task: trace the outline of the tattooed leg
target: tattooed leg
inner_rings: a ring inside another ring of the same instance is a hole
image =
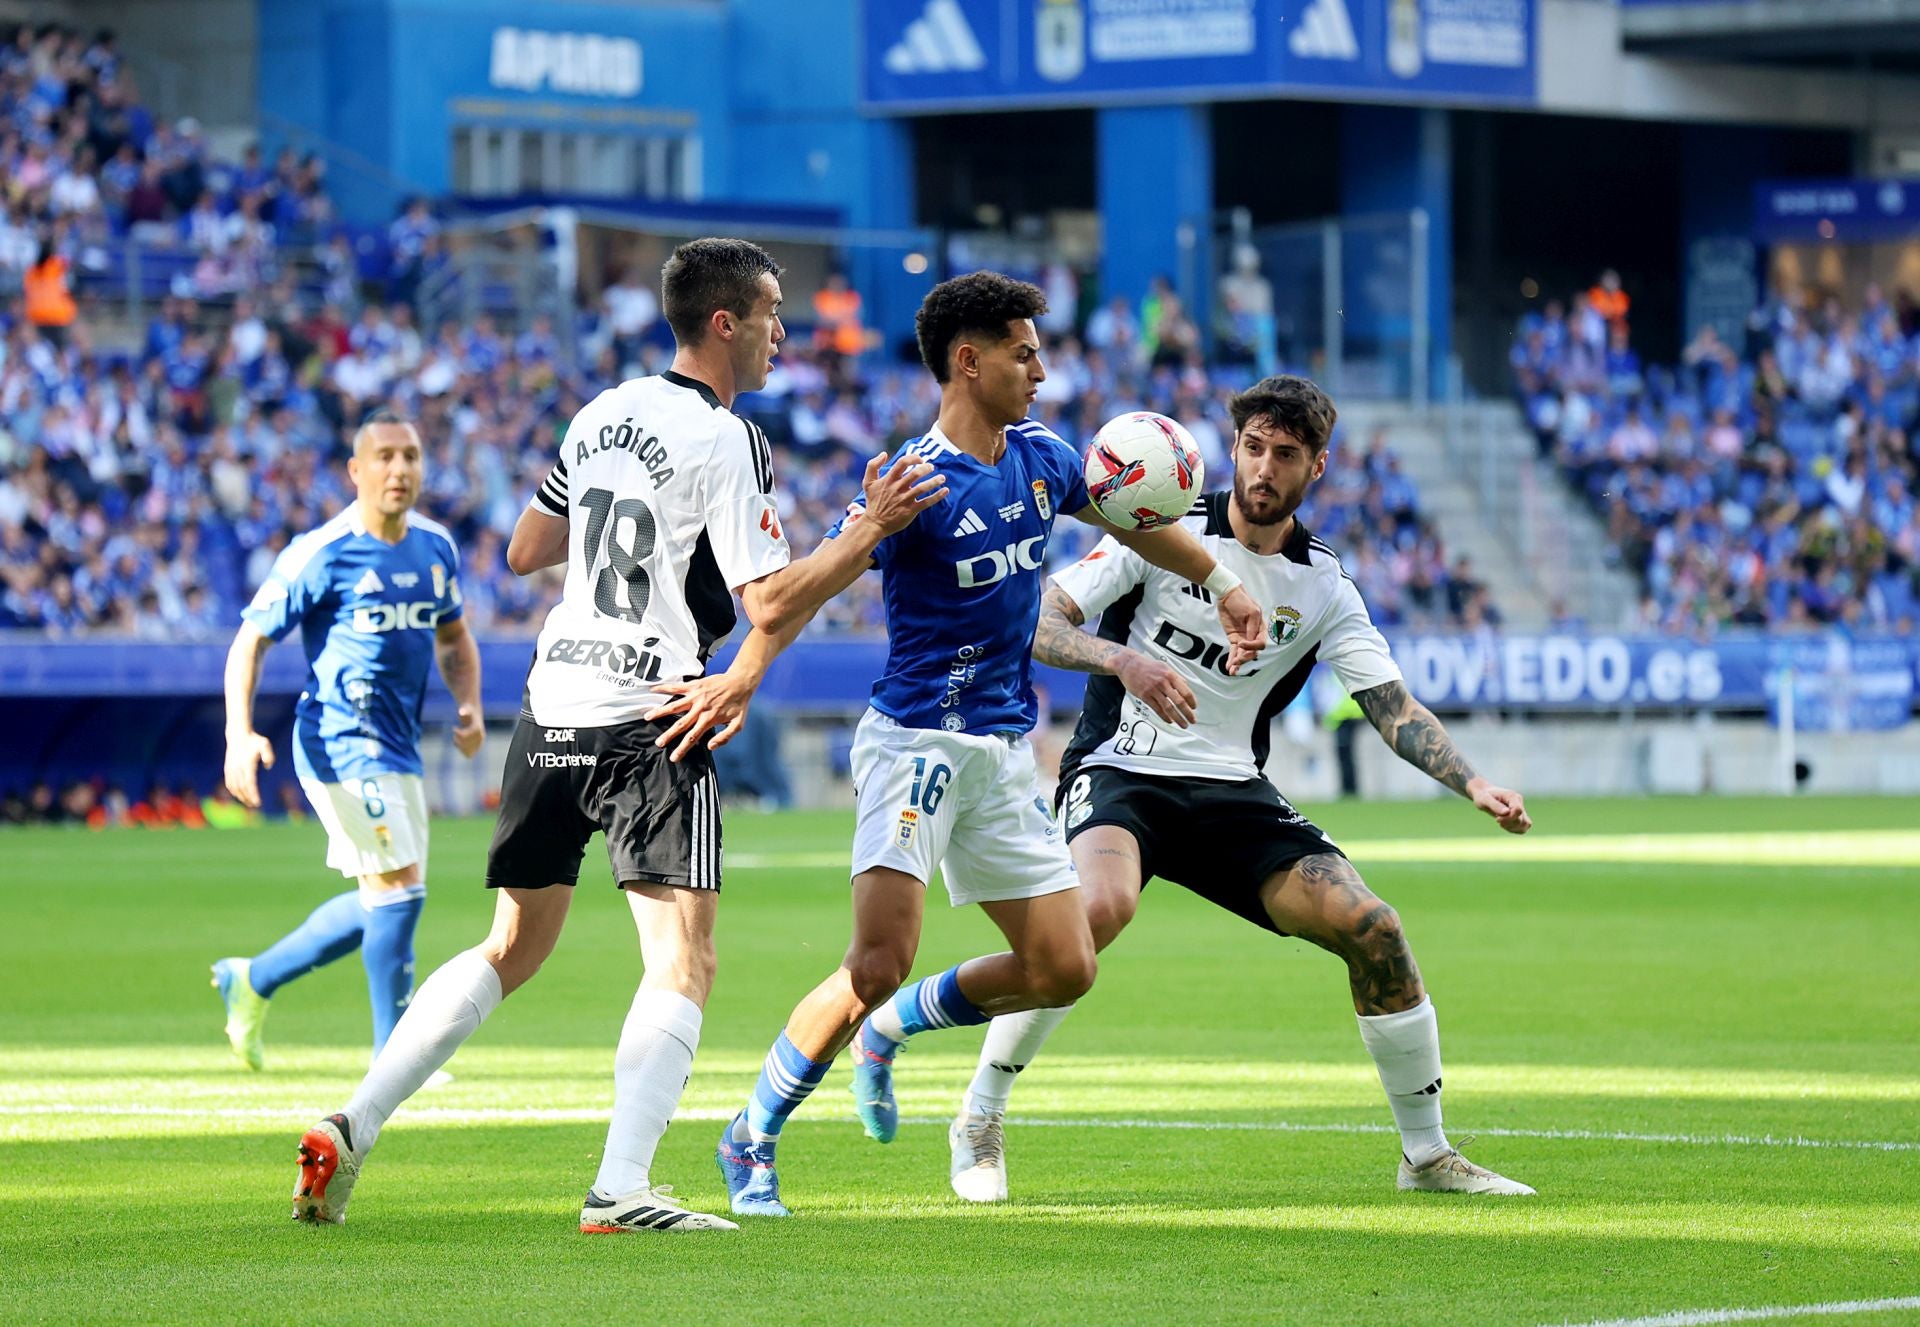
[[[1262,902],[1276,927],[1341,957],[1347,964],[1356,1014],[1367,1016],[1395,1013],[1415,1007],[1426,993],[1395,910],[1370,891],[1348,859],[1332,852],[1307,856],[1269,879],[1262,890]]]

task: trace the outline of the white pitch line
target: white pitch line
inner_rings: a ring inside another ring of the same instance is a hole
[[[1920,1141],[1819,1139],[1793,1135],[1716,1135],[1490,1127],[1459,1132],[1464,1136],[1539,1139],[1554,1141],[1599,1141],[1700,1146],[1764,1147],[1895,1152],[1920,1151]],[[1009,1117],[1009,1125],[1040,1128],[1173,1130],[1177,1131],[1315,1133],[1362,1135],[1398,1133],[1394,1126],[1372,1123],[1306,1123],[1282,1121],[1203,1121],[1156,1119],[1074,1119]],[[156,1105],[44,1104],[0,1107],[0,1117],[147,1117],[181,1119],[280,1120],[323,1114],[322,1108],[270,1107],[197,1108]],[[608,1119],[608,1110],[581,1108],[467,1108],[431,1107],[401,1108],[403,1117],[425,1123],[468,1124],[529,1122],[552,1123],[600,1123]],[[735,1117],[734,1110],[702,1108],[678,1111],[675,1119],[694,1122],[725,1122]],[[902,1125],[947,1126],[951,1119],[944,1117],[902,1117]]]
[[[1920,1295],[1896,1298],[1830,1302],[1805,1305],[1771,1306],[1757,1308],[1677,1311],[1661,1315],[1626,1319],[1612,1319],[1582,1324],[1578,1327],[1704,1327],[1715,1324],[1813,1316],[1835,1316],[1874,1312],[1920,1309]]]

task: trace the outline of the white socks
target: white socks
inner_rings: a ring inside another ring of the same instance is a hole
[[[1424,998],[1417,1006],[1399,1013],[1357,1017],[1361,1038],[1375,1063],[1402,1138],[1402,1150],[1409,1163],[1417,1167],[1450,1148],[1441,1123],[1441,1062],[1435,1011],[1430,998]]]
[[[421,985],[344,1112],[352,1126],[352,1144],[363,1156],[370,1150],[387,1118],[438,1070],[501,1002],[503,992],[495,968],[477,951],[469,950],[450,959]]]
[[[701,1008],[676,991],[642,988],[637,992],[624,1025],[615,1060],[615,1100],[602,1162],[593,1187],[604,1197],[622,1197],[648,1184],[650,1167],[659,1142],[682,1096],[699,1039],[702,1019]]]
[[[1072,1010],[1072,1005],[1062,1007],[1042,1008],[996,1017],[990,1021],[976,1073],[968,1092],[967,1109],[974,1113],[1005,1112],[1016,1077],[1039,1052],[1049,1037]]]

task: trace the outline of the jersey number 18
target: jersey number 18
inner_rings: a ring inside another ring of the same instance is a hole
[[[644,619],[650,599],[650,581],[644,565],[655,552],[657,522],[646,502],[632,498],[615,501],[610,490],[594,487],[581,496],[581,504],[589,513],[582,553],[590,570],[600,559],[601,541],[604,534],[606,563],[595,578],[594,605],[604,615],[638,624]],[[623,526],[631,525],[631,536],[624,545],[621,539]],[[621,584],[626,585],[625,603],[621,603]]]

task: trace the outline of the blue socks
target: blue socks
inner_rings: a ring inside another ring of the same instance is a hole
[[[357,889],[334,897],[319,905],[300,926],[251,961],[250,984],[262,998],[271,998],[279,987],[354,951],[361,945],[367,910],[363,909]]]
[[[788,1117],[818,1086],[832,1063],[831,1059],[814,1062],[801,1053],[783,1030],[768,1054],[744,1116],[747,1133],[751,1140],[770,1144],[777,1139]],[[736,1136],[735,1141],[748,1141]]]
[[[936,975],[907,984],[868,1017],[859,1034],[862,1048],[878,1059],[891,1059],[901,1044],[916,1034],[932,1029],[977,1025],[989,1021],[987,1016],[960,991],[957,966]]]
[[[409,1001],[413,982],[413,938],[424,903],[425,884],[373,894],[377,905],[369,907],[363,900],[368,897],[357,890],[340,894],[319,905],[300,926],[251,961],[250,986],[262,998],[271,998],[280,987],[361,948],[370,994],[375,1054],[382,1048]]]
[[[424,903],[424,886],[383,895],[378,905],[366,908],[362,957],[367,977],[372,1013],[374,1053],[378,1055],[404,1011],[412,994],[414,969],[413,937]]]

